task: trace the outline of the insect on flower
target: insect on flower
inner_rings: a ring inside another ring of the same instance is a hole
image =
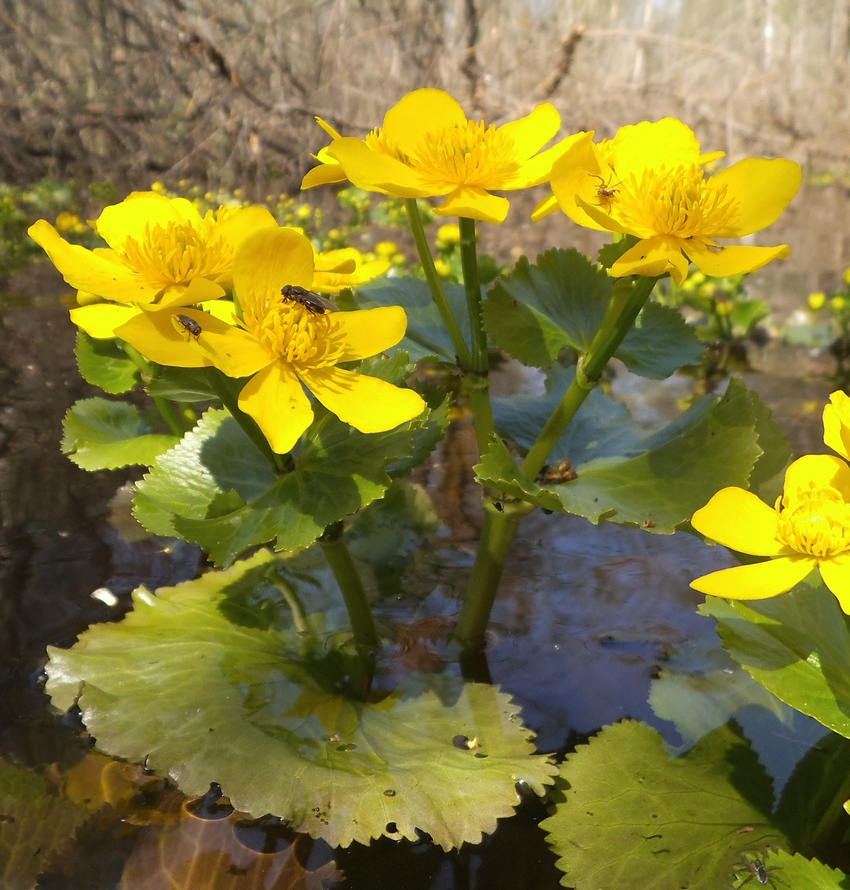
[[[612,170],[612,174],[607,181],[601,176],[597,174],[591,174],[592,177],[599,180],[600,185],[596,193],[599,206],[606,207],[610,204],[612,200],[617,194],[618,190],[617,186],[623,181],[612,182],[614,176],[616,176],[616,172]]]
[[[200,324],[193,319],[183,314],[175,314],[173,317],[176,322],[182,329],[196,340],[198,339],[202,332],[202,328]]]
[[[295,302],[303,306],[309,312],[314,315],[321,314],[328,312],[338,311],[338,307],[331,301],[317,294],[302,287],[293,285],[286,285],[281,288],[281,293],[285,300]]]

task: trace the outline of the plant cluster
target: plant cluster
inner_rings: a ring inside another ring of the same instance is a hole
[[[329,138],[303,188],[346,182],[402,205],[422,265],[420,274],[404,274],[382,250],[369,259],[341,242],[311,242],[296,209],[190,200],[155,189],[107,207],[93,225],[108,247],[95,252],[69,242],[43,219],[29,231],[77,293],[78,358],[82,376],[112,396],[143,389],[160,417],[133,402],[96,397],[75,403],[66,417],[63,450],[88,471],[140,464],[146,472],[134,489],[134,514],[145,530],[199,544],[216,568],[183,585],[133,594],[134,610],[119,623],[90,627],[71,649],[51,649],[46,690],[58,708],[76,706],[101,749],[171,777],[188,794],[202,794],[216,781],[239,810],[282,817],[294,829],[337,846],[426,836],[445,849],[479,841],[528,794],[549,795],[552,815],[543,823],[570,887],[715,886],[765,877],[837,888],[835,873],[812,858],[846,797],[844,777],[809,825],[795,825],[774,814],[765,775],[734,722],[716,729],[688,753],[671,760],[654,730],[633,721],[609,727],[561,765],[540,751],[506,692],[481,681],[488,621],[517,527],[535,509],[621,524],[655,535],[690,530],[764,560],[696,580],[731,655],[778,697],[846,736],[850,649],[850,575],[850,406],[836,395],[825,413],[826,441],[841,457],[803,457],[791,464],[785,442],[759,398],[734,378],[722,394],[703,394],[669,426],[648,435],[599,384],[612,356],[636,374],[658,381],[703,360],[706,339],[744,336],[762,312],[739,296],[740,277],[788,254],[791,248],[728,244],[774,223],[802,181],[799,165],[784,159],[748,158],[710,175],[722,152],[704,152],[689,127],[672,118],[623,127],[608,141],[583,131],[553,142],[562,121],[549,102],[500,127],[469,119],[451,95],[425,88],[403,98],[365,139],[344,136],[320,121]],[[376,527],[393,529],[400,576],[420,522],[407,478],[430,457],[445,431],[451,410],[469,415],[479,451],[470,473],[481,487],[482,532],[442,670],[396,677],[385,665],[386,633],[375,618],[378,554],[363,542]],[[554,248],[500,275],[477,255],[476,226],[506,220],[511,191],[549,185],[533,218],[561,211],[581,225],[613,234],[596,263],[572,249]],[[546,373],[546,394],[495,398],[489,388],[493,351]],[[722,300],[714,292],[702,337],[681,315],[691,263],[705,276],[738,282]],[[458,218],[441,227],[433,256],[420,209],[427,199],[438,217]],[[348,191],[356,226],[375,222],[358,192]],[[653,288],[669,276],[681,298],[652,301]],[[431,386],[425,368],[438,369],[452,385]]]

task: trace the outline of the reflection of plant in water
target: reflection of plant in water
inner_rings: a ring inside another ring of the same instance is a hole
[[[31,230],[78,293],[78,361],[87,380],[116,395],[144,386],[163,422],[134,401],[82,400],[66,416],[63,449],[86,470],[141,464],[147,471],[135,487],[134,514],[147,531],[199,544],[218,568],[178,587],[135,591],[133,611],[120,623],[91,627],[70,650],[51,649],[47,690],[60,708],[76,705],[101,748],[169,775],[184,789],[200,795],[215,780],[235,805],[257,816],[269,812],[299,831],[341,846],[381,837],[415,840],[422,832],[445,849],[477,842],[520,803],[522,788],[542,796],[558,768],[537,751],[508,694],[487,683],[485,632],[513,538],[523,517],[538,508],[672,535],[721,490],[746,488],[773,498],[788,450],[760,400],[735,380],[721,397],[705,394],[669,426],[648,435],[598,383],[614,355],[635,373],[658,381],[702,360],[703,346],[676,306],[649,300],[656,283],[668,275],[683,289],[691,260],[706,275],[734,280],[788,254],[788,246],[744,247],[724,243],[772,224],[795,195],[801,170],[789,160],[746,159],[712,176],[693,132],[674,119],[622,128],[611,141],[580,132],[546,148],[561,120],[549,103],[502,127],[471,120],[448,94],[425,88],[403,98],[365,139],[342,136],[323,123],[330,140],[303,185],[353,182],[345,198],[355,227],[376,222],[363,193],[384,195],[383,213],[404,209],[423,269],[404,277],[392,243],[371,260],[346,245],[350,230],[307,238],[309,212],[300,229],[260,206],[208,207],[154,190],[107,208],[95,224],[110,248],[94,253],[70,245],[44,221]],[[632,722],[606,731],[568,762],[551,800],[581,800],[580,807],[557,806],[547,829],[571,881],[582,887],[649,887],[648,868],[667,876],[670,886],[718,886],[743,851],[793,845],[771,816],[771,797],[745,740],[734,726],[720,726],[686,756],[671,760],[649,727]],[[452,414],[471,418],[477,450],[467,469],[482,486],[483,525],[450,648],[433,661],[440,671],[396,677],[387,666],[382,595],[399,590],[415,536],[434,522],[404,478],[431,458]],[[575,250],[553,249],[502,274],[478,255],[476,224],[506,219],[509,193],[546,182],[553,188],[534,215],[561,209],[576,222],[615,235],[596,265]],[[546,372],[546,394],[490,397],[491,351]],[[741,299],[739,315],[715,294],[705,340],[750,334],[762,311]],[[435,261],[425,233],[420,202],[437,198],[434,215],[459,217],[439,230]],[[599,868],[599,841],[636,857],[630,868]],[[741,762],[749,767],[751,785],[737,776]],[[575,367],[560,364],[565,352],[579,357]]]
[[[761,325],[771,311],[764,301],[748,298],[745,284],[747,275],[737,275],[716,279],[707,277],[702,271],[693,271],[680,285],[671,280],[663,282],[658,298],[660,303],[681,308],[707,349],[696,372],[701,391],[712,391],[717,384],[731,373],[751,370],[748,347],[751,342],[763,344],[766,334]]]

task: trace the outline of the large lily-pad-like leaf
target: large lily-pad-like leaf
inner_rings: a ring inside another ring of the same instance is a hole
[[[563,349],[569,347],[581,354],[586,354],[612,297],[612,281],[606,272],[574,249],[553,249],[539,256],[535,266],[522,257],[512,272],[497,281],[484,304],[484,320],[488,333],[499,347],[527,365],[549,368]],[[703,350],[693,329],[686,324],[678,311],[650,301],[642,311],[639,324],[631,329],[614,354],[634,373],[654,379],[665,379],[683,365],[700,363]]]
[[[368,435],[357,432],[326,412],[312,425],[295,457],[295,470],[277,477],[227,411],[212,409],[205,414],[198,426],[170,451],[159,458],[148,475],[138,485],[133,514],[148,531],[165,536],[177,536],[200,545],[218,565],[228,565],[249,547],[275,540],[277,548],[295,552],[313,543],[329,524],[350,515],[382,495],[391,482],[387,465],[411,457],[417,435],[427,420],[418,419],[388,432]]]
[[[662,737],[645,724],[629,721],[608,728],[568,758],[561,771],[563,797],[551,817],[541,823],[559,857],[559,867],[566,873],[561,883],[576,890],[669,890],[675,888],[710,890],[730,886],[748,856],[763,858],[767,849],[787,844],[769,818],[772,802],[771,781],[747,743],[731,723],[713,732],[682,757],[671,759],[664,749]]]
[[[759,682],[785,703],[850,739],[850,623],[832,593],[826,588],[800,584],[793,591],[770,599],[736,602],[709,597],[699,611],[716,619],[718,632],[728,653]]]
[[[237,808],[257,816],[269,813],[286,819],[292,827],[340,847],[385,835],[413,840],[423,831],[445,849],[478,841],[518,804],[517,782],[525,782],[540,795],[556,769],[545,756],[535,756],[532,741],[509,697],[490,686],[466,683],[446,675],[414,675],[380,701],[366,702],[344,694],[344,681],[322,643],[313,651],[307,636],[268,618],[268,603],[281,597],[269,575],[275,568],[273,556],[265,551],[227,570],[151,594],[142,587],[134,595],[134,610],[121,623],[97,625],[87,630],[71,650],[50,649],[47,691],[60,709],[79,704],[84,722],[101,749],[166,774],[187,794],[203,794],[216,781]]]
[[[611,427],[604,411],[605,397],[596,397],[583,421],[576,420],[577,427],[555,447],[551,460],[568,459],[577,473],[577,478],[557,484],[542,484],[524,475],[501,440],[494,441],[481,463],[475,467],[478,479],[492,491],[531,502],[545,509],[583,516],[596,524],[603,518],[616,523],[639,526],[656,533],[670,534],[724,486],[745,486],[763,451],[760,445],[760,428],[769,421],[757,396],[733,379],[723,397],[704,396],[670,426],[642,440],[624,431],[606,445],[606,431]],[[605,456],[587,459],[588,455],[601,451]]]

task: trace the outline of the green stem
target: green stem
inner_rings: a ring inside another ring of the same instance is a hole
[[[631,329],[639,313],[645,304],[658,278],[639,277],[633,285],[621,280],[616,283],[612,298],[605,316],[585,356],[579,361],[574,380],[529,451],[521,468],[529,478],[535,479],[576,413],[598,381],[611,357]]]
[[[503,513],[497,510],[494,502],[485,502],[484,522],[474,564],[454,636],[465,654],[483,649],[485,633],[499,584],[520,519],[524,512],[515,512],[510,504],[502,505]]]
[[[437,273],[417,205],[416,199],[405,199],[405,207],[410,227],[421,263],[434,300],[461,364],[466,367],[472,363],[468,346],[450,306],[441,280]]]
[[[178,437],[182,437],[188,428],[181,422],[172,404],[167,400],[161,397],[153,397],[153,401],[163,420],[171,433]],[[128,343],[123,343],[124,350],[127,355],[143,375],[150,379],[154,376],[154,365]]]
[[[275,453],[270,447],[266,438],[255,421],[238,407],[238,395],[235,391],[230,379],[214,368],[208,367],[204,369],[208,381],[222,403],[261,453],[272,466],[275,472],[286,472],[291,469],[284,457]]]
[[[362,675],[357,684],[364,696],[368,693],[374,673],[376,656],[379,640],[373,617],[364,586],[352,557],[342,536],[342,522],[337,522],[329,527],[319,541],[329,565],[340,588],[349,618],[362,670]]]

